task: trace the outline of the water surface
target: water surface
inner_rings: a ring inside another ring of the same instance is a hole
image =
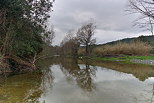
[[[39,61],[38,64],[41,70],[29,73],[22,74],[18,75],[9,75],[6,77],[2,76],[0,80],[0,103],[154,103],[153,95],[154,93],[153,87],[154,79],[154,67],[150,66],[135,64],[124,64],[116,62],[105,62],[93,61],[81,60],[61,58],[50,58]]]

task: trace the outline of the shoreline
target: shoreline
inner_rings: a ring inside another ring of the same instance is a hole
[[[154,65],[154,56],[121,56],[117,57],[119,56],[115,57],[114,56],[112,57],[95,57],[90,56],[86,57],[79,57],[79,59],[84,59],[84,58],[96,60],[103,61],[111,61],[120,62],[128,64],[130,63],[135,64],[150,65]]]

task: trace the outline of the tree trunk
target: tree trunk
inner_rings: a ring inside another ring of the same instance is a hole
[[[89,55],[88,48],[88,44],[86,44],[86,55],[88,56]]]

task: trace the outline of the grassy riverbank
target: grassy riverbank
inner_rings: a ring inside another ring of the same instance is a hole
[[[128,63],[131,64],[129,63],[141,64],[139,63],[135,62],[137,63],[133,62],[135,60],[142,61],[141,65],[142,64],[149,65],[154,65],[154,62],[152,63],[150,63],[152,61],[154,61],[154,57],[154,56],[121,56],[117,57],[119,56],[115,57],[96,57],[92,56],[94,57],[91,56],[87,57],[78,57],[81,59],[85,59],[86,58],[94,60],[103,61],[115,61],[124,63]],[[146,62],[145,64],[144,61],[146,61]],[[147,64],[148,61],[150,62],[148,63]]]
[[[84,55],[86,54],[82,51],[82,53],[80,48],[79,55],[83,56],[83,58],[87,58],[95,60],[106,61],[116,61],[130,63],[137,63],[146,64],[150,64],[154,65],[154,58],[153,54],[154,55],[153,51],[154,49],[153,45],[148,42],[144,42],[143,40],[136,39],[138,40],[135,40],[129,43],[122,42],[118,42],[114,44],[107,45],[97,46],[92,49],[90,54],[89,55],[91,56],[85,57]],[[85,49],[81,49],[83,50]]]
[[[92,57],[92,59],[100,60],[107,61],[128,61],[136,59],[143,60],[154,60],[154,56],[125,56],[121,57]]]

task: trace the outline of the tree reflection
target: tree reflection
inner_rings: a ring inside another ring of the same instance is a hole
[[[138,65],[132,64],[123,64],[115,62],[97,62],[85,60],[80,61],[76,59],[61,58],[55,57],[57,58],[52,58],[50,59],[48,58],[44,60],[41,60],[39,64],[40,70],[38,71],[33,72],[19,75],[15,75],[7,78],[8,79],[4,82],[6,83],[1,83],[2,81],[0,78],[0,103],[10,103],[39,103],[39,99],[42,95],[46,95],[47,92],[51,91],[53,84],[54,77],[53,76],[53,72],[55,72],[51,66],[57,64],[55,65],[60,65],[60,68],[64,75],[65,75],[67,82],[73,83],[83,90],[87,92],[88,93],[93,91],[97,88],[96,87],[94,83],[94,79],[96,76],[96,72],[97,70],[95,66],[92,65],[96,65],[98,66],[112,69],[118,71],[126,73],[130,73],[140,79],[138,80],[143,80],[143,81],[147,78],[153,76],[154,72],[153,67],[149,66]],[[135,102],[140,103],[142,102],[147,103],[152,103],[154,102],[153,98],[154,94],[154,87],[153,85],[153,89],[145,95],[141,96],[141,100],[136,99]],[[151,93],[153,95],[148,95]]]
[[[142,99],[135,98],[135,103],[143,103],[141,102],[148,103],[154,103],[154,98],[153,100],[154,94],[154,82],[152,85],[151,83],[152,89],[149,91],[147,91],[147,89],[145,94],[142,94]],[[152,95],[149,95],[150,94]]]
[[[98,61],[92,60],[91,59],[90,64],[93,65],[99,66],[105,68],[110,68],[110,69],[125,73],[134,75],[134,76],[140,80],[140,81],[144,81],[150,77],[153,77],[154,75],[154,66],[143,65],[139,64],[129,64],[120,62],[116,62],[102,61]],[[83,63],[83,61],[80,61],[80,63]]]
[[[154,96],[154,82],[153,85],[152,94],[151,98],[150,103],[153,103],[154,102],[153,98]]]
[[[91,91],[94,89],[95,89],[94,80],[93,82],[93,77],[95,77],[96,71],[95,73],[96,69],[94,66],[90,66],[87,60],[85,63],[86,64],[80,65],[78,65],[78,63],[77,59],[64,59],[66,60],[62,60],[61,63],[61,69],[64,74],[65,74],[66,78],[69,78],[69,80],[72,79],[70,80],[75,80],[75,81],[80,88],[82,88],[82,89],[90,92]]]
[[[41,96],[42,95],[46,95],[47,91],[48,93],[48,88],[52,88],[53,79],[54,79],[52,75],[52,71],[48,68],[44,69],[46,68],[44,68],[41,73],[41,77],[37,79],[40,79],[40,83],[39,81],[38,84],[37,83],[36,88],[34,88],[28,91],[27,95],[25,99],[25,102],[27,103],[31,102],[29,103],[39,103],[39,99]]]
[[[39,103],[39,99],[43,94],[45,95],[47,91],[47,88],[52,87],[52,83],[53,79],[52,72],[49,67],[52,65],[46,65],[46,67],[43,66],[40,71],[38,71],[27,73],[22,74],[18,75],[9,75],[5,81],[6,82],[1,83],[0,86],[0,103]],[[2,79],[1,77],[0,81]]]
[[[96,68],[94,67],[89,67],[91,66],[87,63],[89,62],[86,62],[85,67],[85,68],[80,69],[80,71],[78,73],[76,80],[79,86],[84,89],[88,91],[93,91],[91,90],[95,89],[95,87],[92,77],[97,75],[95,75],[96,73],[95,72]]]

